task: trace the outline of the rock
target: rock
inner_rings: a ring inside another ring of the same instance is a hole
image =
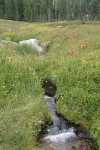
[[[74,139],[69,140],[71,139],[68,139],[64,142],[60,142],[59,140],[59,143],[55,143],[50,141],[47,141],[42,139],[39,143],[39,148],[38,146],[39,150],[51,150],[52,147],[52,150],[96,150],[95,146],[94,148],[94,143],[90,140],[82,139],[78,139],[72,138]]]
[[[64,27],[60,25],[58,26],[56,27],[58,28],[62,28]]]
[[[18,43],[12,41],[2,40],[0,43],[0,45],[4,46],[8,45],[6,46],[18,46]]]
[[[46,52],[48,52],[49,46],[50,48],[51,42],[49,41],[45,41],[47,42],[43,42],[42,45]]]
[[[35,48],[37,52],[42,53],[45,51],[42,49],[43,48],[39,46],[40,42],[39,40],[35,39],[30,39],[28,40],[24,40],[19,42],[20,45],[30,45],[34,48]]]
[[[85,140],[87,139],[83,140],[85,139],[79,139],[81,140],[77,140],[75,144],[74,144],[72,148],[74,149],[72,150],[96,150],[94,147],[93,142],[90,140]]]
[[[84,126],[79,126],[76,128],[76,132],[75,132],[79,138],[92,139],[89,133],[86,128],[82,127]]]

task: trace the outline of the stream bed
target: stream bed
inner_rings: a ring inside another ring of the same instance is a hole
[[[65,119],[61,116],[56,113],[56,107],[55,98],[53,97],[47,96],[45,95],[44,99],[46,104],[48,108],[49,114],[50,112],[52,124],[47,126],[41,130],[41,139],[40,137],[39,142],[38,149],[41,150],[96,150],[94,146],[94,144],[93,140],[90,136],[87,130],[83,127],[78,125],[76,126],[70,123]]]
[[[57,88],[55,84],[51,81],[46,79],[44,79],[42,83],[42,88],[44,88],[45,92],[44,100],[46,105],[47,105],[48,110],[51,117],[51,124],[46,124],[44,128],[41,130],[39,138],[38,150],[96,150],[95,146],[94,141],[90,136],[89,132],[83,127],[80,125],[76,125],[71,123],[62,116],[57,113],[56,110],[56,99],[55,97]]]

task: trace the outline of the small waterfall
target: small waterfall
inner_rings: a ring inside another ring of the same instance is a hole
[[[51,116],[51,120],[53,124],[52,128],[48,130],[50,134],[53,134],[54,135],[59,133],[60,131],[61,125],[61,121],[56,114],[56,108],[55,99],[53,97],[45,96],[44,99],[48,108],[48,110]]]
[[[56,98],[45,95],[44,99],[46,104],[48,108],[49,113],[50,113],[52,124],[48,129],[47,127],[47,134],[45,138],[46,140],[50,140],[52,142],[56,142],[56,143],[60,141],[64,141],[69,138],[72,139],[70,138],[75,138],[76,136],[74,131],[74,127],[69,127],[68,122],[61,117],[57,115],[56,110],[56,106],[55,99]]]
[[[52,125],[49,126],[49,128],[48,126],[46,131],[45,138],[43,139],[49,140],[53,142],[54,141],[56,142],[60,140],[62,141],[62,140],[64,141],[66,139],[76,137],[74,130],[75,130],[74,127],[70,127],[68,121],[67,121],[62,117],[57,114],[56,109],[56,101],[55,97],[57,88],[56,86],[51,80],[47,79],[43,79],[42,84],[42,88],[44,88],[45,96],[44,95],[44,100],[47,106],[49,113],[51,117]]]

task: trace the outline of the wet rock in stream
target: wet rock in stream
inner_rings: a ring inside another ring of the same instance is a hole
[[[73,146],[73,150],[96,150],[92,141],[91,140],[83,139],[78,139]]]
[[[68,139],[64,142],[59,141],[58,143],[54,142],[52,142],[48,141],[50,140],[46,141],[44,139],[40,139],[42,140],[39,142],[38,150],[96,150],[96,147],[95,149],[93,141],[85,139],[73,138],[72,139]]]

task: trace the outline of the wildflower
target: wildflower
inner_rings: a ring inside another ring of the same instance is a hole
[[[86,40],[82,41],[81,41],[79,45],[79,47],[84,48],[88,46],[89,44],[90,46],[90,42]]]
[[[86,60],[82,59],[79,59],[84,63],[88,63]]]
[[[69,53],[69,55],[74,56],[75,56],[79,53],[78,52],[74,50],[70,50]]]
[[[72,37],[73,33],[71,31],[69,35],[71,36],[69,37]]]
[[[85,48],[86,46],[87,45],[83,42],[80,42],[80,46],[81,48]]]
[[[5,88],[5,86],[2,86],[2,88]]]

